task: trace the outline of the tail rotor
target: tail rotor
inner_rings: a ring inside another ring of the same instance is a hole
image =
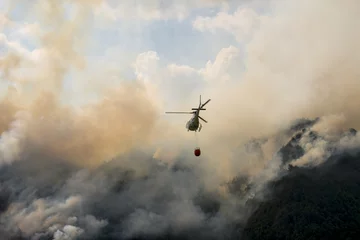
[[[203,104],[202,105],[201,98],[201,94],[200,96],[200,102],[198,110],[200,111],[201,110],[206,110],[206,108],[202,108],[212,100],[210,99],[209,99]],[[198,116],[203,122],[208,123],[205,119],[200,116]]]

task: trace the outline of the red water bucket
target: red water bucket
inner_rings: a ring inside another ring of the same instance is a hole
[[[196,156],[200,156],[201,154],[200,148],[196,148],[194,151],[194,155]]]

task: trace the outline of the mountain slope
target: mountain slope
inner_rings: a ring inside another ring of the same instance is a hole
[[[355,137],[357,132],[354,128],[340,135],[333,142],[329,141],[324,149],[328,149],[328,158],[317,166],[309,166],[305,165],[300,167],[289,165],[289,173],[279,179],[269,182],[267,186],[271,192],[271,197],[260,203],[257,209],[250,217],[244,229],[244,238],[254,240],[278,239],[276,240],[289,239],[293,240],[312,239],[316,240],[325,239],[358,239],[360,235],[360,155],[353,149],[339,151],[336,146],[342,137]],[[307,144],[316,145],[316,141],[325,137],[310,128],[300,128],[285,146],[279,152],[282,157],[283,164],[294,162],[307,154],[301,143],[308,136]]]

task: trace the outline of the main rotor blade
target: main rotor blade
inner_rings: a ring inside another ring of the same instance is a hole
[[[207,121],[200,116],[198,116],[200,119],[206,123],[209,123]]]
[[[202,108],[208,103],[212,100],[210,99],[209,99],[203,104],[202,104],[200,108]]]
[[[192,108],[192,110],[207,110],[204,108]]]
[[[169,113],[182,114],[193,114],[193,112],[166,112],[164,113]]]

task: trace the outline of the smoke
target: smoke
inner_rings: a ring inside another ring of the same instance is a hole
[[[278,153],[279,149],[288,142],[294,132],[288,130],[288,125],[298,118],[321,118],[310,130],[321,136],[315,140],[309,135],[303,136],[299,143],[306,153],[288,164],[295,166],[319,165],[335,151],[359,148],[359,136],[342,135],[350,127],[359,128],[359,115],[357,109],[360,86],[357,79],[360,74],[356,64],[360,56],[357,46],[360,30],[356,27],[358,2],[329,0],[279,1],[273,2],[270,16],[259,16],[260,24],[246,46],[245,72],[236,80],[204,83],[202,95],[211,98],[205,118],[209,121],[194,143],[182,127],[160,119],[160,104],[154,93],[159,89],[147,82],[122,80],[116,88],[102,88],[95,92],[96,97],[80,108],[69,107],[64,101],[70,97],[63,90],[64,81],[72,71],[88,69],[84,52],[90,41],[93,13],[102,1],[38,1],[29,5],[28,17],[42,28],[35,34],[41,49],[30,53],[17,48],[1,58],[0,65],[3,80],[14,84],[16,91],[9,91],[0,104],[2,116],[0,120],[0,219],[2,236],[21,236],[28,239],[83,239],[87,238],[120,239],[140,237],[156,237],[162,235],[214,239],[234,237],[236,227],[241,228],[249,214],[246,201],[266,190],[266,183],[281,176],[283,160]],[[202,147],[202,157],[194,161],[191,151],[195,143]],[[100,80],[93,76],[87,89],[97,90],[96,83],[111,76],[103,75]],[[235,179],[235,191],[226,184]],[[80,98],[89,96],[79,92]],[[253,186],[250,192],[246,190],[249,185]],[[70,11],[66,4],[73,7]],[[184,69],[193,73],[193,69]]]
[[[30,145],[34,148],[47,153],[84,166],[95,166],[104,161],[126,151],[135,145],[140,146],[149,136],[156,119],[156,109],[141,83],[125,83],[116,89],[109,89],[102,92],[106,97],[95,103],[78,110],[68,107],[63,104],[64,95],[62,89],[66,76],[73,68],[84,69],[85,61],[81,52],[87,41],[87,28],[89,28],[91,9],[100,1],[75,1],[71,3],[76,10],[73,16],[65,13],[66,9],[63,4],[56,1],[36,1],[31,7],[33,14],[37,14],[39,20],[36,24],[42,25],[45,32],[38,37],[41,43],[41,56],[44,60],[39,63],[13,52],[2,59],[1,69],[7,81],[12,81],[25,88],[30,85],[31,91],[9,93],[3,104],[2,143],[4,151],[4,159],[1,163],[15,161],[22,150]],[[30,75],[24,75],[24,69],[29,68],[29,64],[39,68]],[[25,66],[20,66],[20,62],[24,62]],[[26,119],[18,115],[27,115]]]
[[[248,162],[246,157],[231,156],[234,149],[252,139],[271,136],[282,130],[298,118],[312,118],[337,115],[341,116],[342,122],[335,121],[329,125],[335,124],[333,128],[346,129],[351,127],[358,128],[359,118],[357,108],[360,88],[358,77],[360,72],[356,66],[360,55],[357,47],[360,34],[359,30],[355,26],[358,18],[357,9],[359,3],[355,1],[340,2],[319,0],[315,2],[311,1],[273,1],[268,16],[259,16],[261,24],[245,47],[245,71],[242,76],[229,83],[217,83],[208,88],[205,95],[212,97],[211,111],[204,113],[206,119],[212,120],[201,135],[208,155],[212,159],[210,164],[219,166],[219,173],[230,178],[250,166],[254,161]],[[279,146],[287,142],[287,138],[277,144],[267,155],[275,154]],[[269,158],[259,160],[266,164]]]

